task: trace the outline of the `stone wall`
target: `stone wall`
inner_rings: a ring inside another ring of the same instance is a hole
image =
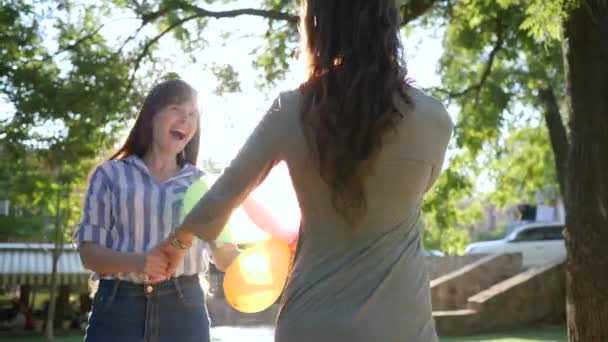
[[[433,310],[453,310],[465,308],[468,298],[483,290],[520,272],[522,265],[522,259],[521,254],[504,254],[502,255],[487,256],[452,272],[431,281],[431,289]]]
[[[563,263],[558,263],[530,269],[492,286],[468,298],[466,308],[458,310],[438,311],[433,312],[437,330],[442,335],[458,335],[465,336],[528,327],[541,324],[550,324],[561,325],[565,324],[566,314],[565,272]]]
[[[503,330],[521,327],[526,325],[539,323],[564,324],[566,316],[566,300],[564,264],[560,262],[537,268],[531,269],[494,286],[468,299],[468,307],[481,313],[479,325],[485,331]]]
[[[465,266],[481,259],[485,256],[482,255],[466,255],[462,256],[427,256],[426,259],[428,269],[431,280],[438,278],[449,273],[457,270]]]

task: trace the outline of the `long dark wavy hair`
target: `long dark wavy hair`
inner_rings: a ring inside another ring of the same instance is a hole
[[[196,101],[197,95],[197,91],[184,81],[180,80],[168,80],[160,83],[153,87],[146,97],[135,122],[134,126],[131,130],[124,145],[115,153],[109,159],[120,159],[125,158],[131,155],[138,155],[141,159],[150,147],[153,140],[153,120],[155,115],[160,111],[168,106],[175,104],[180,104],[192,100]],[[196,165],[199,149],[200,141],[200,122],[198,122],[196,131],[193,137],[185,147],[183,151],[176,156],[178,165],[182,166],[186,163],[190,163]]]
[[[308,143],[318,159],[321,178],[332,188],[332,204],[339,213],[351,223],[362,216],[367,208],[366,196],[363,180],[372,167],[386,133],[395,127],[402,116],[394,105],[394,95],[400,96],[407,104],[411,102],[405,91],[408,85],[406,81],[407,71],[402,56],[402,48],[399,36],[400,28],[400,19],[395,0],[303,0],[300,26],[308,71],[307,80],[300,88],[304,98],[301,110],[301,117]]]

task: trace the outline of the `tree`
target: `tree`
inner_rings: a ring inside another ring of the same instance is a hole
[[[501,129],[509,120],[509,113],[514,101],[527,105],[543,115],[554,158],[556,178],[566,203],[567,210],[568,286],[568,317],[570,340],[575,341],[605,341],[608,333],[608,298],[603,290],[608,282],[607,269],[608,259],[600,248],[608,242],[606,206],[607,197],[606,154],[599,151],[599,142],[607,139],[606,118],[606,98],[608,83],[606,71],[608,65],[606,41],[602,39],[608,31],[608,14],[606,1],[562,1],[528,2],[526,11],[520,10],[521,1],[500,1],[495,4],[482,1],[460,2],[453,7],[452,21],[447,29],[446,50],[442,63],[443,83],[451,88],[436,90],[457,102],[461,110],[459,124],[458,144],[475,153],[500,138]],[[564,115],[570,117],[570,138],[563,120]],[[547,157],[539,160],[546,165]],[[563,38],[560,30],[564,21]],[[522,117],[510,115],[511,120]],[[562,51],[566,57],[562,64]],[[557,98],[567,99],[560,103]]]
[[[10,174],[9,194],[17,207],[31,213],[52,218],[52,229],[46,238],[54,243],[52,273],[46,335],[52,341],[57,279],[57,265],[63,243],[69,240],[70,231],[79,217],[79,199],[94,161],[115,143],[119,130],[134,113],[140,97],[138,87],[143,80],[130,74],[130,57],[108,44],[106,38],[99,33],[99,24],[96,14],[105,12],[104,6],[89,5],[82,11],[73,11],[70,2],[29,2],[17,0],[0,3],[0,41],[3,51],[0,60],[0,97],[10,103],[14,110],[8,118],[0,122],[0,143],[3,158],[9,162],[1,168]],[[44,43],[42,38],[54,32],[48,32],[48,17],[44,14],[49,10],[57,10],[50,23],[56,31],[56,45]],[[74,17],[78,18],[72,21],[66,19]]]
[[[608,153],[601,147],[608,139],[608,52],[608,3],[604,0],[588,0],[575,4],[568,14],[564,22],[564,38],[563,43],[568,89],[568,101],[570,116],[571,143],[569,152],[566,189],[567,197],[567,236],[568,260],[567,264],[568,316],[568,328],[570,341],[608,341],[608,286],[608,255],[604,249],[608,240],[608,175],[606,171],[608,164]]]
[[[446,25],[446,48],[440,71],[446,88],[435,89],[435,93],[458,104],[460,111],[457,134],[457,147],[467,149],[470,162],[476,163],[479,152],[493,147],[502,137],[502,131],[507,123],[521,120],[522,116],[512,110],[517,105],[523,105],[543,116],[552,150],[555,175],[568,209],[568,263],[569,323],[571,340],[605,340],[608,304],[605,296],[607,260],[600,248],[608,242],[607,225],[606,155],[595,143],[606,140],[606,76],[606,42],[600,38],[608,33],[606,0],[538,1],[503,0],[496,2],[476,0],[458,2],[421,0],[408,2],[402,9],[405,21],[423,15],[422,25],[435,22],[429,18],[443,18]],[[178,8],[203,15],[220,17],[246,13],[266,16],[269,20],[268,46],[258,65],[264,67],[265,75],[272,80],[285,70],[284,51],[291,41],[290,25],[278,26],[277,21],[293,22],[293,18],[267,4],[284,5],[284,1],[264,1],[265,13],[246,10],[227,13],[210,13],[190,4],[172,3]],[[465,189],[466,177],[449,170],[440,179],[438,193],[443,189]],[[570,141],[563,118],[566,114],[570,114]],[[547,178],[547,172],[537,172],[539,178],[526,180],[533,182]],[[564,111],[565,104],[557,99],[570,98],[569,110]],[[559,30],[565,17],[564,40]],[[566,52],[566,74],[562,60],[562,51]],[[584,283],[575,279],[589,279]],[[548,159],[544,153],[543,163]]]
[[[604,160],[589,142],[591,138],[603,139],[602,108],[605,114],[605,102],[597,95],[604,89],[605,45],[596,32],[606,32],[606,0],[557,0],[545,1],[501,0],[497,1],[473,0],[455,2],[447,0],[411,0],[400,6],[403,22],[411,26],[445,28],[444,51],[439,70],[443,84],[432,92],[459,109],[454,149],[457,153],[425,205],[428,213],[427,224],[438,229],[464,224],[469,219],[443,209],[453,210],[456,204],[475,191],[474,180],[490,165],[495,175],[500,165],[498,159],[506,150],[501,145],[520,123],[531,118],[544,120],[546,139],[533,139],[522,133],[527,142],[526,149],[545,151],[548,142],[553,153],[554,173],[568,209],[568,239],[570,280],[577,266],[586,271],[606,265],[595,247],[598,242],[606,243],[604,199],[606,179],[601,173]],[[229,20],[245,16],[264,18],[268,26],[265,36],[265,45],[258,50],[255,66],[261,71],[261,87],[270,86],[283,76],[297,50],[297,22],[295,2],[283,0],[260,0],[255,7],[209,10],[221,3],[242,4],[236,0],[195,1],[181,0],[157,0],[153,1],[104,1],[88,11],[97,14],[85,29],[61,18],[59,27],[74,29],[68,39],[60,40],[60,48],[76,56],[88,52],[79,48],[101,39],[100,28],[112,24],[111,13],[118,11],[135,15],[140,26],[123,38],[114,50],[121,65],[127,66],[129,81],[115,89],[129,89],[140,74],[155,63],[159,40],[172,35],[190,55],[204,45],[204,31],[211,19]],[[523,190],[548,180],[551,172],[536,172],[526,178],[527,168],[523,167],[503,177],[504,192],[514,185],[512,179],[524,179]],[[584,304],[583,297],[605,299],[596,288],[580,287],[569,281],[570,299]],[[236,72],[227,66],[218,66],[215,71],[228,87],[218,87],[218,91],[237,91]],[[571,336],[578,336],[577,326],[585,326],[576,315],[584,315],[578,305],[570,304]],[[582,235],[587,232],[597,240],[587,250]],[[64,0],[58,7],[63,11],[82,7]],[[601,327],[596,325],[586,330],[600,336]],[[541,161],[546,166],[549,159],[543,153]],[[44,67],[46,75],[57,71]],[[570,117],[569,128],[564,123],[564,117]],[[585,76],[591,76],[592,82],[584,83]],[[598,167],[585,173],[583,167]],[[580,44],[586,39],[595,45]],[[586,126],[591,121],[598,124],[593,127]],[[567,51],[565,64],[562,51]],[[560,29],[565,21],[563,37]],[[591,136],[583,136],[591,128]],[[29,32],[26,27],[17,32]],[[588,181],[581,187],[581,179]],[[12,1],[22,7],[22,2]]]

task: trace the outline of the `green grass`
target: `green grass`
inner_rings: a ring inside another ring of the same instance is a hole
[[[567,336],[565,327],[545,327],[533,329],[516,331],[492,335],[461,337],[446,337],[440,338],[441,342],[567,342]],[[44,342],[44,338],[35,336],[31,337],[4,337],[0,336],[0,342]],[[83,337],[79,335],[73,336],[63,336],[55,339],[56,342],[83,342]]]
[[[567,333],[565,327],[544,327],[534,329],[514,331],[505,333],[491,335],[464,337],[446,337],[440,338],[441,342],[568,342]]]
[[[16,337],[10,336],[0,336],[0,342],[43,342],[45,341],[44,337],[40,336],[22,336]],[[55,342],[83,342],[83,335],[76,335],[74,336],[60,336],[55,338]]]

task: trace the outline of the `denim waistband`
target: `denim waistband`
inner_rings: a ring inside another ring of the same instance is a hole
[[[187,290],[193,287],[200,287],[200,280],[198,275],[186,275],[170,279],[162,282],[146,284],[136,283],[118,279],[101,279],[97,288],[109,290],[114,293],[119,292],[123,296],[148,296],[155,295],[172,294],[177,292],[180,296],[184,290]]]

